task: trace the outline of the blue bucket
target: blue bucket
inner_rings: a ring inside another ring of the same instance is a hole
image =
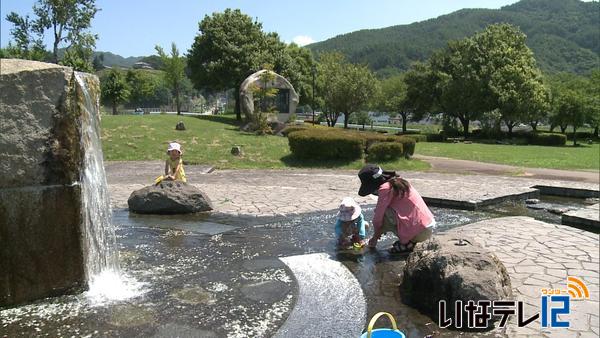
[[[374,315],[370,321],[366,332],[361,335],[360,338],[405,338],[405,336],[402,332],[398,330],[394,317],[390,314],[386,312],[380,312]],[[386,328],[372,329],[375,323],[379,317],[384,315],[389,318],[392,325],[392,329]]]

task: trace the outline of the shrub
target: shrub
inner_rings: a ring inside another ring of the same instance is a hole
[[[444,135],[440,133],[433,133],[431,134],[426,134],[426,138],[427,142],[445,142],[445,140],[446,140]]]
[[[291,133],[298,131],[307,130],[308,128],[309,127],[301,126],[289,126],[285,128],[280,132],[285,136],[287,136]]]
[[[414,153],[416,145],[416,140],[411,137],[401,137],[400,143],[401,142],[402,143],[404,152],[404,156],[407,158],[414,155]]]
[[[394,160],[399,158],[404,155],[403,147],[402,143],[394,142],[381,142],[373,144],[369,149],[369,152],[367,158],[368,162],[374,162]]]
[[[530,138],[530,144],[538,145],[551,146],[565,146],[567,139],[566,135],[557,133],[531,133]]]
[[[598,137],[592,132],[576,132],[578,142],[579,141],[581,141],[590,139],[594,140],[598,140]],[[567,130],[567,132],[566,134],[567,140],[572,141],[573,139],[573,135],[572,131]]]
[[[411,136],[400,136],[384,135],[372,133],[365,133],[361,136],[365,139],[365,145],[366,147],[365,152],[368,153],[371,146],[377,143],[384,142],[394,142],[402,144],[404,153],[402,154],[408,158],[414,154],[416,140]]]
[[[353,160],[362,158],[364,151],[364,140],[353,133],[315,128],[289,133],[288,138],[290,149],[295,157],[309,159],[342,159]]]
[[[413,134],[405,136],[414,139],[416,143],[421,142],[427,142],[428,138],[428,135],[418,134]],[[401,136],[400,134],[399,136]]]
[[[421,132],[421,130],[417,129],[407,129],[405,132],[401,131],[396,134],[399,135],[411,135],[420,134]]]

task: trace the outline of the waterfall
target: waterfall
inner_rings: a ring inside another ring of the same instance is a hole
[[[100,136],[99,94],[92,95],[86,82],[87,74],[75,72],[76,88],[80,95],[75,95],[82,100],[78,103],[81,116],[81,145],[84,150],[83,168],[80,179],[83,209],[82,214],[84,223],[82,236],[85,255],[85,269],[86,277],[89,287],[88,296],[96,303],[101,303],[108,300],[120,300],[136,296],[142,293],[141,284],[121,273],[119,263],[118,251],[116,241],[115,229],[112,223],[112,214],[104,165]]]
[[[89,283],[93,277],[107,270],[119,273],[118,252],[116,246],[115,230],[112,224],[110,204],[108,189],[104,167],[100,136],[99,100],[98,95],[93,99],[85,80],[86,74],[75,72],[75,78],[77,82],[77,89],[81,94],[82,102],[78,102],[81,114],[81,143],[84,150],[83,168],[80,180],[82,193],[84,229],[83,237],[84,239],[86,276]]]

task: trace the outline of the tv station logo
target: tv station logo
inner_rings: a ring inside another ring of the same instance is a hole
[[[454,305],[455,318],[447,318],[447,305],[445,300],[439,300],[439,327],[444,328],[453,326],[457,328],[484,329],[489,327],[489,321],[496,316],[500,318],[498,327],[502,328],[506,326],[510,316],[516,316],[518,327],[524,327],[541,318],[541,328],[566,328],[571,327],[567,317],[571,312],[571,301],[590,299],[589,289],[582,280],[573,276],[568,276],[565,289],[555,288],[541,288],[540,312],[530,315],[525,314],[523,301],[505,300],[491,301],[487,300],[477,301],[470,300],[466,302],[456,301]],[[565,315],[559,319],[559,315]]]

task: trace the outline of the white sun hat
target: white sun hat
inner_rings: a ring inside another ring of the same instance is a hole
[[[167,150],[167,154],[168,153],[173,150],[177,150],[180,154],[182,153],[180,144],[175,142],[172,142],[171,144],[170,142]]]
[[[362,212],[361,208],[355,200],[351,197],[345,197],[342,201],[339,208],[338,217],[340,220],[345,222],[354,220],[358,218]]]

